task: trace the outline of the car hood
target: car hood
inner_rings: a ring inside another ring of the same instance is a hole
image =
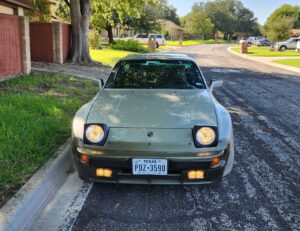
[[[98,95],[91,109],[86,122],[89,123],[104,123],[111,127],[144,128],[191,128],[195,125],[204,125],[217,126],[217,120],[213,102],[207,90],[173,90],[151,89],[144,90],[140,89],[136,90],[112,89],[103,89]]]

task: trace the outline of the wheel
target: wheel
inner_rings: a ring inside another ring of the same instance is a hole
[[[156,44],[156,48],[159,48],[159,44],[157,42]]]
[[[281,46],[279,50],[283,52],[286,51],[287,47],[285,46]]]
[[[252,44],[251,42],[248,42],[248,43],[249,48]]]

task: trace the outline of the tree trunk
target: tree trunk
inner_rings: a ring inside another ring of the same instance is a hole
[[[109,44],[112,44],[114,41],[113,37],[113,33],[112,29],[113,29],[111,25],[109,24],[107,24],[106,28],[105,28],[108,34]]]
[[[89,51],[89,22],[90,18],[91,10],[90,11],[91,0],[71,0],[70,2],[71,18],[72,30],[70,58],[73,63],[88,63],[92,62]]]

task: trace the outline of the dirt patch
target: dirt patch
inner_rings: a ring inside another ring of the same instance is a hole
[[[22,186],[23,184],[17,184],[12,185],[6,185],[5,188],[1,189],[0,190],[0,208],[6,204],[14,195]]]

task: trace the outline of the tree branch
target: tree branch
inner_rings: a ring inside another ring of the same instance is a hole
[[[68,0],[64,0],[64,1],[69,8],[70,6],[70,2]]]

